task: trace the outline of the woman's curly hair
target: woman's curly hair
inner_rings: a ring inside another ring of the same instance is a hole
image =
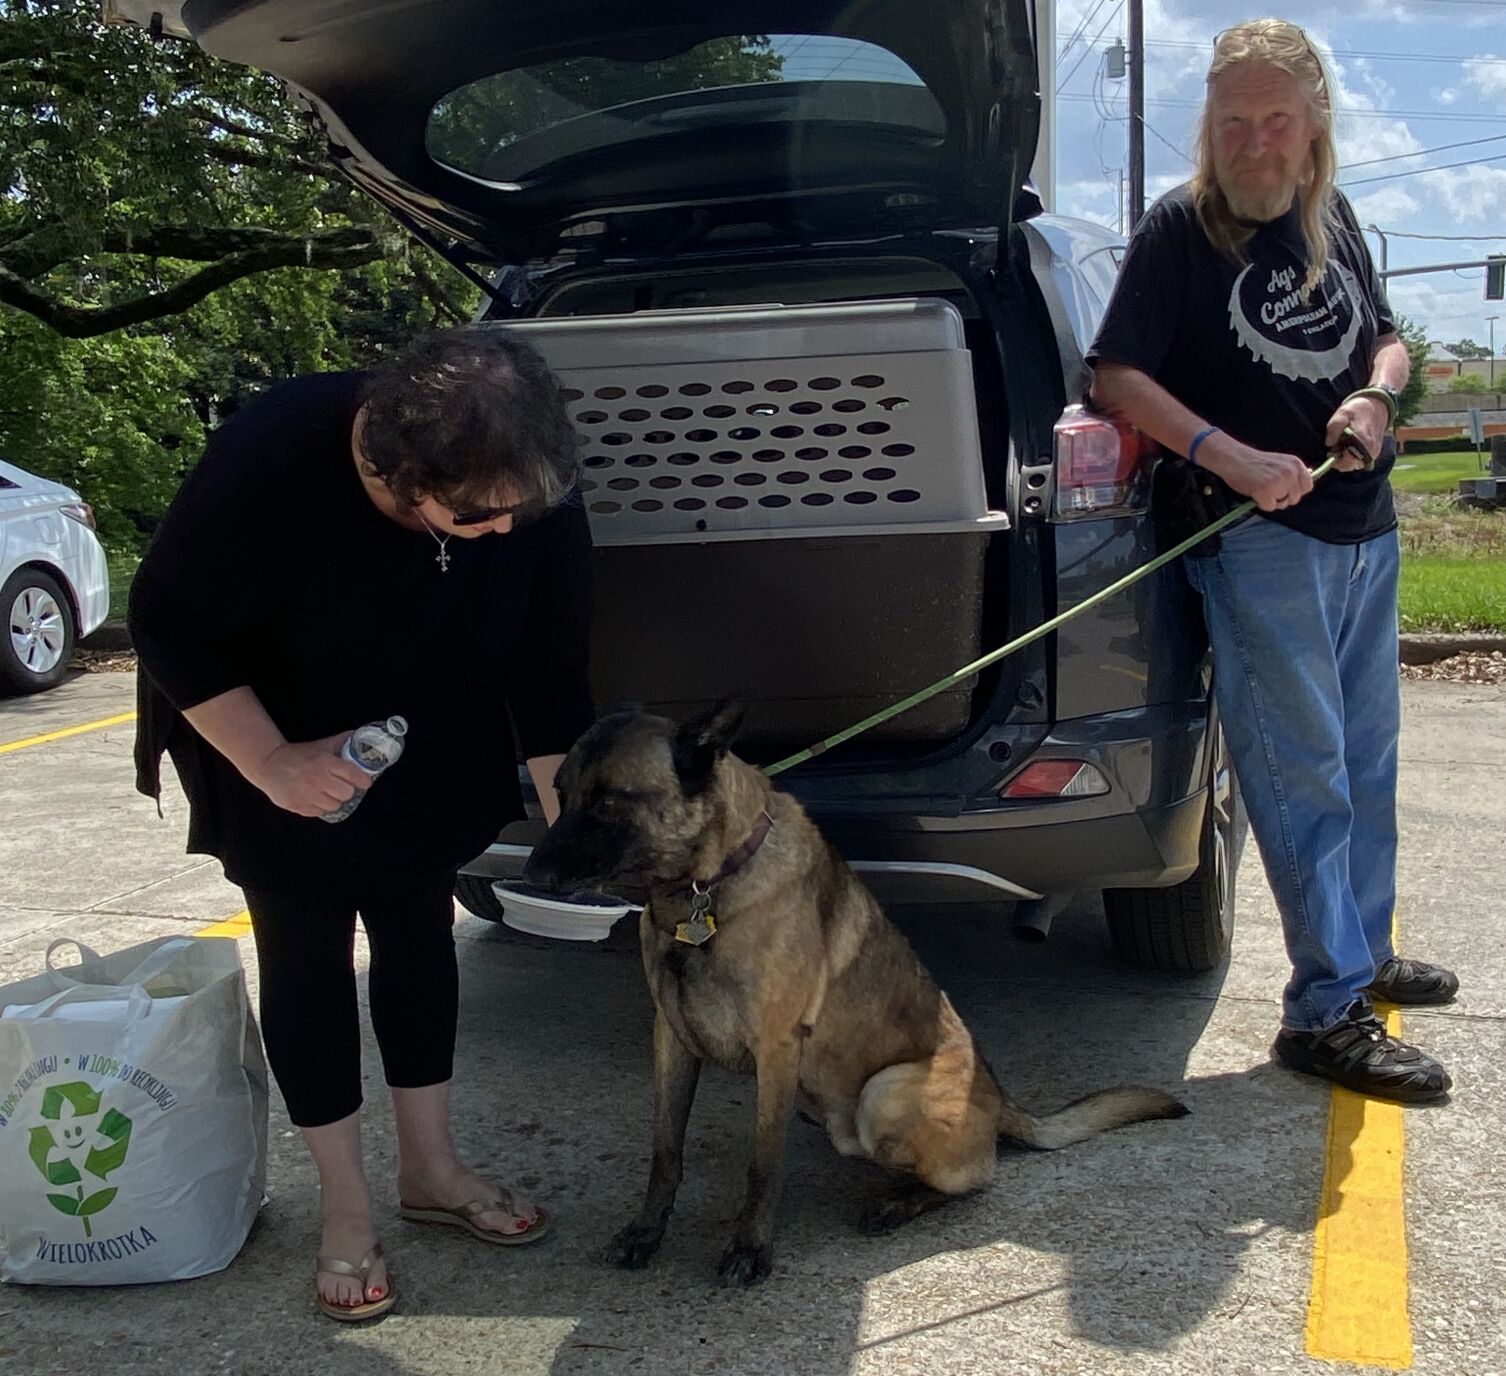
[[[574,487],[579,469],[579,440],[566,413],[558,382],[537,350],[497,328],[468,327],[419,337],[400,359],[374,372],[365,384],[360,444],[368,475],[380,478],[399,501],[413,506],[429,496],[456,510],[494,506],[501,498],[531,514],[556,506]]]

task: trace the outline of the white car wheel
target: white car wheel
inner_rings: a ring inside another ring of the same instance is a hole
[[[65,593],[51,574],[29,569],[16,572],[0,591],[0,611],[5,618],[0,645],[0,684],[19,692],[33,692],[52,687],[63,678],[72,657],[76,635],[72,609]]]

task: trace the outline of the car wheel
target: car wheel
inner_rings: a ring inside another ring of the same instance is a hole
[[[496,897],[492,887],[493,881],[489,878],[461,873],[456,876],[454,893],[460,904],[472,915],[490,921],[499,923],[503,921],[503,905]]]
[[[1103,899],[1111,940],[1118,956],[1130,964],[1166,972],[1195,973],[1210,970],[1228,957],[1234,922],[1238,795],[1223,731],[1215,725],[1211,776],[1199,843],[1199,868],[1182,883],[1162,889],[1106,889]]]
[[[11,576],[0,589],[0,672],[0,686],[16,693],[32,693],[55,687],[67,673],[73,654],[77,630],[70,601],[55,577],[38,569],[21,569]]]

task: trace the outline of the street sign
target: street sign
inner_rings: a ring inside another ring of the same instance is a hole
[[[1478,449],[1484,444],[1484,425],[1482,411],[1476,407],[1470,407],[1468,411],[1467,426],[1471,440]]]

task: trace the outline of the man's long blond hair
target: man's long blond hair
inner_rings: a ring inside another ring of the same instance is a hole
[[[1307,166],[1301,170],[1298,191],[1302,232],[1308,250],[1309,266],[1302,290],[1305,297],[1323,278],[1330,258],[1337,162],[1328,74],[1316,49],[1301,28],[1280,19],[1261,19],[1242,23],[1222,32],[1215,40],[1214,53],[1207,75],[1208,89],[1196,136],[1196,168],[1190,184],[1198,221],[1214,248],[1238,261],[1245,261],[1244,248],[1255,231],[1238,221],[1216,177],[1212,112],[1212,84],[1218,76],[1245,62],[1260,62],[1290,74],[1300,83],[1319,133],[1312,146]]]

